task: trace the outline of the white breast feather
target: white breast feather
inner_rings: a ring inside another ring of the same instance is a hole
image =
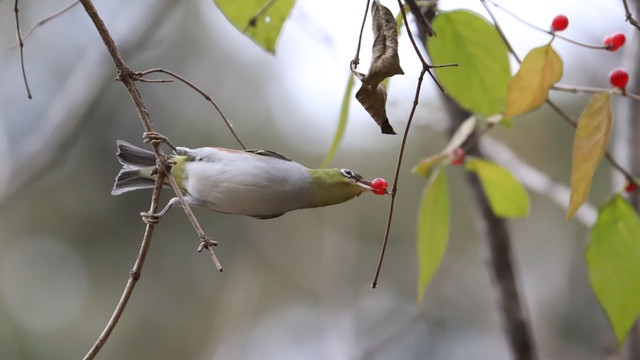
[[[309,203],[310,195],[309,181],[310,175],[304,167],[296,162],[282,160],[274,157],[257,155],[248,153],[231,152],[214,148],[196,149],[203,160],[185,163],[187,177],[184,186],[189,195],[203,202],[202,207],[217,211],[231,214],[246,215],[262,217],[279,215],[292,210],[306,207]]]

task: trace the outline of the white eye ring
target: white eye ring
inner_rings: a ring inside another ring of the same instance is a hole
[[[353,171],[352,171],[348,169],[340,169],[341,173],[348,178],[352,179],[356,175],[354,175]]]

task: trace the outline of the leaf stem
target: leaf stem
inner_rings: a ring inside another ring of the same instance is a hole
[[[555,37],[562,39],[575,45],[581,46],[587,48],[601,50],[607,50],[608,48],[603,45],[594,45],[580,42],[566,37],[561,35],[556,32],[542,28],[532,24],[521,18],[516,15],[512,12],[491,0],[480,0],[483,4],[489,13],[491,14],[484,2],[487,2],[495,7],[500,9],[515,19],[524,24],[539,31],[543,32]],[[494,24],[498,24],[492,14],[491,16],[494,20]]]

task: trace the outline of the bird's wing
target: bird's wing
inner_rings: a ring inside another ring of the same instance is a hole
[[[267,150],[263,150],[249,149],[244,151],[258,155],[272,157],[287,161],[293,161],[285,156],[273,151]]]

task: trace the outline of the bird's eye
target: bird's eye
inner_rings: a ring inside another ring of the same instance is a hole
[[[346,169],[341,169],[341,173],[346,177],[351,179],[355,176],[354,175],[353,171]]]

